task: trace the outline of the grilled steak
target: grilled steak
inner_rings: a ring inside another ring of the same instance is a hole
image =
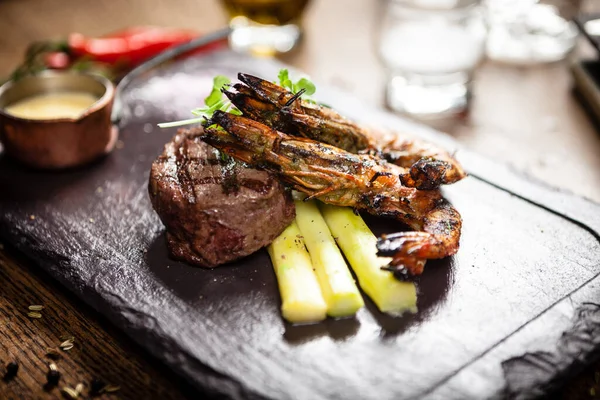
[[[252,168],[223,155],[196,137],[200,128],[181,130],[165,147],[163,152],[152,165],[149,182],[149,192],[152,204],[167,230],[167,243],[172,256],[203,267],[214,267],[246,256],[271,243],[294,219],[295,211],[291,195],[273,174]]]

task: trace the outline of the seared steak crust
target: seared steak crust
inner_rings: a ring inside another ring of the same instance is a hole
[[[197,138],[199,127],[189,130],[181,130],[165,147],[163,152],[154,162],[151,169],[149,183],[149,192],[152,204],[167,230],[167,243],[172,256],[203,267],[214,267],[247,256],[272,242],[294,219],[295,211],[291,195],[273,174],[247,166],[222,155],[216,150]]]

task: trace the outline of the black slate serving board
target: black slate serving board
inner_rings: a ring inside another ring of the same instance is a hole
[[[443,191],[463,215],[464,227],[460,252],[452,258],[429,263],[419,283],[418,314],[394,318],[378,313],[370,303],[355,319],[329,321],[313,326],[291,327],[280,318],[277,283],[265,250],[229,266],[207,271],[168,259],[162,225],[150,206],[147,190],[149,166],[175,131],[158,129],[155,123],[189,117],[189,109],[199,105],[210,89],[214,74],[234,76],[241,71],[274,78],[281,64],[221,51],[167,65],[133,81],[123,94],[128,111],[121,122],[121,145],[113,154],[89,167],[57,173],[30,171],[1,156],[0,165],[0,237],[27,254],[63,284],[105,315],[142,345],[207,393],[224,398],[315,399],[476,399],[508,396],[526,399],[549,391],[577,368],[595,357],[600,345],[600,205],[533,183],[500,166],[461,148],[447,136],[367,106],[345,94],[317,84],[319,99],[364,122],[417,134],[455,150],[471,176]],[[377,231],[394,231],[395,223],[370,219]]]

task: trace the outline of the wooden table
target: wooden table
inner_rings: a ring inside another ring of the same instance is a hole
[[[0,382],[0,398],[60,398],[59,390],[43,390],[47,368],[46,348],[58,346],[62,334],[72,334],[76,339],[74,348],[55,361],[62,374],[61,384],[73,387],[81,382],[89,386],[90,379],[96,378],[122,386],[117,395],[123,398],[196,398],[199,394],[113,327],[99,315],[63,289],[47,275],[28,262],[25,257],[2,247],[0,254],[0,369],[9,361],[18,360],[20,368],[17,378],[9,382]],[[507,163],[539,180],[600,202],[600,136],[570,92],[571,80],[567,62],[551,65],[524,68],[484,62],[477,72],[472,109],[468,118],[444,125],[445,130],[467,146],[491,158]],[[101,0],[91,2],[59,0],[0,0],[0,76],[6,76],[18,63],[27,44],[35,40],[63,37],[73,31],[96,35],[131,25],[152,24],[185,27],[211,31],[225,25],[226,18],[217,1],[201,0],[130,0],[118,2]],[[284,57],[285,61],[311,74],[315,81],[328,83],[359,96],[370,103],[383,105],[383,88],[385,73],[377,58],[374,45],[380,2],[373,0],[322,0],[313,2],[306,15],[306,37],[298,51]],[[591,398],[600,396],[598,366],[593,366],[577,377],[559,394],[558,398]],[[26,317],[28,305],[45,304],[43,319],[33,320]],[[583,7],[600,11],[600,5],[590,0]]]

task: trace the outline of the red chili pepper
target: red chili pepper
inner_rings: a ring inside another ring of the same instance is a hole
[[[187,42],[199,36],[198,32],[187,30],[149,26],[142,26],[129,28],[97,38],[87,37],[79,33],[72,33],[68,39],[68,46],[72,54],[77,58],[84,57],[92,61],[96,61],[114,65],[118,63],[124,65],[133,66],[138,64],[170,47]]]
[[[44,63],[48,68],[53,69],[63,69],[67,68],[70,64],[70,59],[68,54],[64,52],[50,52],[44,55]]]

